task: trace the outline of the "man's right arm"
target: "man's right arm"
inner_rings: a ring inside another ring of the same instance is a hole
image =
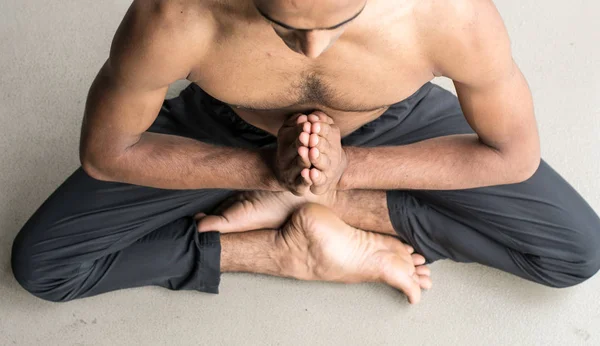
[[[146,132],[158,115],[169,85],[176,80],[187,78],[192,66],[203,60],[203,51],[210,39],[210,30],[197,16],[193,18],[167,2],[163,6],[154,2],[134,1],[117,32],[111,50],[110,56],[93,83],[88,96],[81,136],[80,155],[82,166],[89,175],[99,180],[114,181],[166,189],[195,189],[218,188],[245,190],[282,190],[260,151],[214,146],[184,137]]]

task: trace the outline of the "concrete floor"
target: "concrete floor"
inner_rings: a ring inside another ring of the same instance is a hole
[[[0,345],[198,345],[239,345],[304,344],[335,345],[361,344],[478,345],[600,345],[600,275],[575,288],[556,290],[542,287],[482,266],[442,262],[432,265],[435,285],[418,306],[410,307],[401,295],[388,287],[370,284],[348,286],[322,283],[309,283],[252,275],[224,275],[219,296],[189,292],[173,292],[159,288],[130,289],[61,305],[48,303],[33,297],[20,288],[12,276],[9,263],[10,246],[17,231],[40,204],[78,165],[78,135],[87,91],[94,76],[106,58],[111,38],[129,3],[124,0],[98,1],[3,0],[0,4],[0,192]],[[596,210],[600,211],[600,63],[600,25],[597,20],[600,3],[587,0],[553,1],[501,1],[498,5],[512,37],[515,57],[528,79],[533,90],[542,140],[543,156],[580,191]]]

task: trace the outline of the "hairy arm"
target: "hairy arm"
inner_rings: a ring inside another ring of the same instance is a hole
[[[467,7],[454,5],[453,9],[445,9],[442,13],[449,17],[427,33],[434,70],[434,74],[446,76],[453,79],[465,118],[477,134],[471,135],[457,135],[435,138],[403,146],[371,148],[346,148],[348,159],[348,168],[342,178],[341,187],[347,189],[462,189],[521,182],[532,176],[537,169],[540,159],[539,140],[530,91],[524,77],[512,58],[508,35],[500,17],[491,0],[472,0]]]
[[[171,135],[146,132],[157,117],[170,84],[189,75],[191,68],[201,62],[211,35],[210,26],[192,16],[185,16],[176,3],[163,1],[138,1],[133,3],[115,36],[109,58],[98,74],[89,92],[81,135],[80,157],[84,170],[96,179],[121,182],[167,189],[223,188],[244,190],[249,189],[279,190],[279,186],[260,152],[209,145],[192,139]]]

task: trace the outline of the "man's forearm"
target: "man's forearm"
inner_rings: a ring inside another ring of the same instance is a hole
[[[142,135],[140,139],[135,145],[131,146],[117,158],[110,160],[98,170],[94,167],[86,169],[93,176],[98,179],[116,181],[145,186],[167,189],[206,189],[263,190],[278,191],[282,190],[268,164],[263,151],[215,146],[192,139],[178,136],[153,133],[146,132]]]
[[[522,159],[515,159],[516,154],[509,157],[480,142],[476,135],[455,135],[430,139],[420,142],[402,146],[366,148],[345,147],[348,158],[348,167],[341,180],[340,185],[342,189],[366,189],[381,190],[404,189],[442,190],[463,189],[521,182],[529,178],[536,171],[540,159],[530,158],[524,153]]]

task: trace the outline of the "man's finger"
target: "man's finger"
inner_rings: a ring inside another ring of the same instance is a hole
[[[315,134],[317,134],[322,137],[328,137],[331,131],[331,127],[329,124],[322,122],[318,122],[312,124],[310,133]]]
[[[303,167],[308,168],[312,165],[311,161],[309,157],[309,149],[306,147],[299,147],[298,150],[299,162]]]
[[[302,146],[308,146],[310,142],[310,136],[311,124],[307,122],[297,125],[293,128],[289,128],[289,131],[285,131],[282,136],[286,136],[290,140],[282,139],[286,142],[290,143],[289,147],[294,151],[297,147]]]
[[[338,149],[337,148],[332,150],[332,148],[331,144],[328,139],[324,137],[318,136],[318,140],[314,140],[313,138],[314,134],[310,136],[309,143],[310,144],[316,142],[316,145],[312,146],[310,146],[311,149],[314,148],[318,149],[319,153],[322,154],[328,154],[334,152],[334,150],[342,150],[340,149],[342,148]]]
[[[282,127],[292,127],[296,125],[297,124],[305,122],[309,119],[308,118],[305,114],[299,113],[298,113],[289,117],[284,123]]]
[[[310,171],[310,178],[314,186],[322,186],[326,184],[327,182],[327,176],[321,171],[315,168],[311,168]]]
[[[310,179],[309,174],[309,170],[308,168],[304,168],[300,173],[295,180],[295,190],[291,191],[294,195],[299,196],[304,196],[309,190],[312,185],[312,181]]]
[[[311,164],[315,166],[318,170],[325,171],[331,168],[331,163],[330,159],[326,154],[322,153],[316,148],[311,148],[308,155]]]
[[[308,116],[308,120],[313,123],[319,121],[329,124],[334,124],[333,119],[323,112],[321,111],[316,111],[314,112]]]
[[[311,114],[307,116],[309,117],[307,118],[309,122],[313,123],[318,122],[320,121],[319,116],[315,114]]]
[[[297,143],[296,141],[296,147],[304,146],[305,147],[309,147],[309,144],[310,134],[306,132],[303,132],[298,135]]]
[[[298,154],[298,148],[305,145],[302,141],[308,142],[309,135],[303,131],[302,126],[298,126],[291,128],[287,128],[283,130],[279,133],[280,140],[278,149],[277,159],[277,163],[279,167],[288,167]]]
[[[300,176],[306,181],[308,185],[312,185],[312,181],[310,178],[310,169],[308,168],[306,168],[302,170]]]
[[[329,187],[326,175],[322,172],[314,168],[310,169],[310,177],[313,183],[313,184],[310,188],[311,192],[316,195],[321,195],[325,193],[329,190]]]
[[[308,140],[310,135],[311,127],[312,129],[312,124],[308,122],[303,122],[305,123],[298,124],[293,127],[290,127],[283,130],[283,133],[279,134],[279,136],[284,136],[291,139],[290,140],[292,143],[291,138],[298,139],[302,136],[303,140],[307,140],[305,145],[308,145]]]
[[[292,186],[313,185],[309,178],[309,174],[307,174],[308,179],[303,180],[299,178],[305,178],[301,176],[303,170],[307,170],[311,167],[310,161],[305,163],[303,158],[299,155],[295,155],[297,156],[291,161],[289,166],[285,169],[285,174],[288,185]]]

